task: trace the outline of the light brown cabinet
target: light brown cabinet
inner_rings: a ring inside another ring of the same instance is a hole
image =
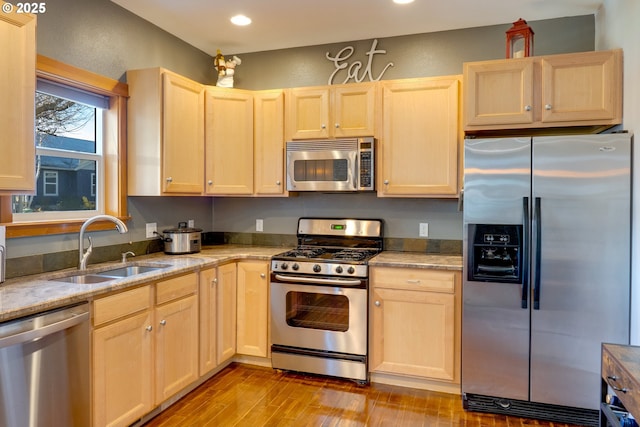
[[[460,285],[460,273],[455,271],[403,268],[371,267],[372,293],[370,299],[370,368],[371,372],[413,377],[456,384],[460,381],[459,365],[460,361]]]
[[[208,268],[199,272],[199,354],[199,375],[203,376],[210,372],[218,366],[216,360],[217,311],[217,287],[218,281],[217,276],[218,272],[218,268]]]
[[[598,127],[609,127],[622,122],[622,50],[612,50],[544,56],[527,58],[474,62],[464,64],[464,129],[469,132],[476,131],[506,129],[521,129],[577,126]]]
[[[237,263],[237,353],[250,356],[267,357],[268,353],[269,297],[269,263],[261,261],[242,261]]]
[[[0,40],[4,41],[0,54],[0,94],[0,153],[0,194],[16,192],[30,192],[35,190],[35,153],[34,136],[36,68],[36,19],[33,15],[17,13],[15,6],[10,13],[3,12],[0,21]],[[0,1],[2,5],[9,4]]]
[[[253,163],[254,159],[253,150],[254,143],[253,128],[253,96],[251,92],[237,89],[230,90],[225,88],[207,87],[205,93],[205,122],[206,194],[213,195],[251,195],[253,191]]]
[[[92,396],[94,426],[127,426],[194,381],[198,378],[198,328],[197,275],[192,273],[94,300],[93,339],[92,357],[93,361],[93,391]]]
[[[217,293],[216,320],[217,324],[216,343],[216,362],[218,366],[231,359],[236,353],[236,327],[237,323],[236,316],[237,310],[236,306],[237,300],[237,268],[236,263],[232,263],[221,266],[217,268]]]
[[[379,197],[454,197],[458,194],[459,158],[459,98],[460,76],[382,81],[382,137],[379,141],[379,168],[377,188]]]
[[[376,82],[346,84],[288,89],[286,96],[286,116],[285,121],[287,139],[341,138],[346,137],[375,136],[377,86]]]
[[[128,117],[128,195],[151,196],[180,194],[191,195],[203,194],[204,187],[204,95],[204,86],[182,76],[161,68],[127,71],[127,82],[129,86]]]
[[[284,178],[285,169],[284,160],[285,139],[284,134],[284,92],[280,90],[253,91],[254,107],[254,161],[253,165],[254,187],[254,193],[258,196],[282,196],[287,194]]]

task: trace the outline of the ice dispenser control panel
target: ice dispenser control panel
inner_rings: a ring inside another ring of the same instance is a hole
[[[522,249],[521,244],[522,238],[522,225],[469,224],[468,264],[468,281],[479,281],[513,283],[522,283]]]

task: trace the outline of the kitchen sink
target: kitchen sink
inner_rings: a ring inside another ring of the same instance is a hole
[[[77,275],[57,278],[49,279],[51,281],[71,283],[78,284],[94,284],[112,280],[116,277],[104,276],[96,274],[80,274],[82,275]]]
[[[52,281],[79,284],[92,284],[104,282],[156,271],[170,267],[170,265],[164,264],[155,264],[153,265],[128,265],[104,271],[96,272],[77,273],[69,276],[48,279]]]
[[[102,276],[115,277],[119,278],[132,276],[145,273],[157,271],[166,268],[170,265],[156,265],[152,266],[138,265],[131,265],[101,272],[96,274]]]

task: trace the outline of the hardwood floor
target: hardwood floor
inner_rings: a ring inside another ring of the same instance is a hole
[[[238,364],[232,364],[221,372],[146,424],[145,427],[239,427],[360,426],[437,427],[451,426],[504,427],[542,426],[547,427],[575,427],[569,425],[498,415],[465,412],[462,407],[461,396],[435,392],[378,384],[362,386],[350,381],[276,371],[272,369]]]

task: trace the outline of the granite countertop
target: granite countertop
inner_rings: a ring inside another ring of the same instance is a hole
[[[128,259],[126,265],[152,265],[163,264],[166,268],[129,277],[117,278],[99,283],[81,284],[55,281],[55,279],[76,275],[78,270],[70,269],[10,279],[0,285],[0,322],[37,313],[80,302],[87,301],[104,294],[137,286],[152,281],[160,280],[173,275],[215,266],[226,262],[245,259],[268,260],[274,255],[292,249],[288,247],[267,247],[247,245],[221,245],[217,246],[203,247],[200,253],[179,255],[167,255],[162,252]],[[387,266],[462,270],[462,256],[433,255],[408,252],[385,252],[371,259],[370,266]],[[98,273],[123,266],[122,262],[108,262],[88,266],[87,273]]]

